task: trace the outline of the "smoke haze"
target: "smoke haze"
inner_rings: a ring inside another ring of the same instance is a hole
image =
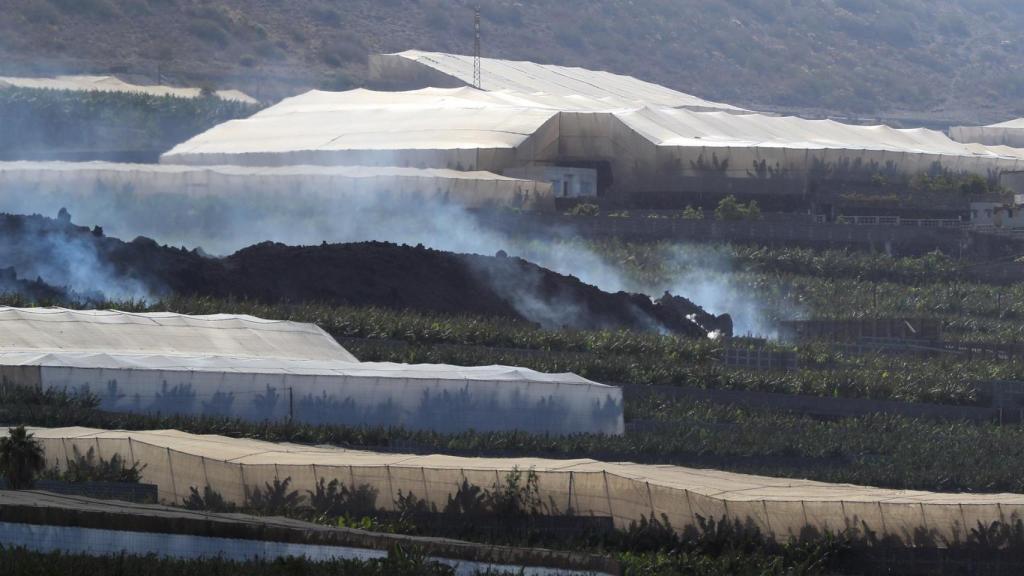
[[[140,194],[128,189],[116,190],[97,189],[91,194],[51,188],[45,191],[0,189],[0,211],[25,214],[36,213],[53,215],[66,206],[78,225],[101,225],[108,235],[128,240],[141,235],[169,245],[200,248],[213,255],[224,255],[266,240],[296,245],[374,240],[413,245],[419,244],[446,251],[492,255],[501,250],[557,272],[576,277],[607,292],[639,292],[656,296],[665,290],[686,297],[715,314],[732,314],[738,334],[771,335],[754,294],[735,283],[729,259],[724,254],[674,245],[664,256],[675,274],[670,281],[649,286],[635,280],[577,240],[570,228],[546,231],[547,240],[514,238],[486,226],[464,207],[441,201],[382,192],[375,194],[308,193],[293,195],[256,191],[244,195],[192,196],[165,194]],[[81,293],[101,292],[109,298],[151,299],[160,289],[137,282],[120,281],[87,246],[69,242],[49,247],[59,258],[50,263],[25,263],[17,268],[19,277],[33,279],[37,275],[52,285],[68,286]],[[535,281],[523,277],[492,279],[494,288],[508,298],[522,315],[547,326],[567,325],[567,319],[581,312],[571,300],[537,300]]]

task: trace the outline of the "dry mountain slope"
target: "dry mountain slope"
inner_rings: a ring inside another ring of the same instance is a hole
[[[963,122],[1002,119],[1024,111],[1024,44],[1018,31],[1024,27],[1024,4],[1016,0],[531,0],[483,0],[485,55],[591,67],[635,75],[710,99],[751,107],[816,109],[864,116],[901,114]],[[468,52],[472,46],[470,0],[305,0],[299,3],[264,0],[16,0],[0,12],[0,74],[39,71],[114,71],[154,79],[158,70],[172,81],[237,87],[268,98],[312,86],[339,88],[362,83],[367,52],[410,49]]]

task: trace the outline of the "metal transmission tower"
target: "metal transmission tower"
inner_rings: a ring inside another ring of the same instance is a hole
[[[479,3],[475,8],[475,16],[474,20],[475,28],[474,59],[474,77],[473,84],[476,89],[481,89],[481,13]]]

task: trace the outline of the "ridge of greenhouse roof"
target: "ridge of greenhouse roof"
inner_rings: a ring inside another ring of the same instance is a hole
[[[745,109],[727,104],[710,101],[660,85],[633,77],[604,71],[523,61],[481,58],[482,78],[480,88],[485,91],[508,90],[525,93],[541,93],[561,97],[586,97],[621,103],[638,102],[667,107],[741,112]],[[401,59],[424,66],[469,85],[473,85],[474,56],[412,50],[380,55],[377,58]]]

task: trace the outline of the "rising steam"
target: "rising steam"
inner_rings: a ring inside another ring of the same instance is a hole
[[[0,195],[0,211],[25,214],[39,213],[52,215],[66,205],[78,224],[101,225],[109,235],[127,240],[142,235],[167,244],[201,248],[212,254],[225,255],[244,247],[267,240],[296,245],[374,240],[425,246],[441,250],[492,255],[501,249],[559,273],[572,275],[607,292],[630,291],[658,295],[665,290],[687,297],[714,313],[732,313],[738,333],[769,335],[763,312],[752,294],[734,281],[728,256],[704,254],[696,261],[692,250],[679,246],[671,248],[664,257],[674,260],[678,273],[669,282],[649,285],[636,281],[579,242],[535,239],[529,242],[490,229],[464,208],[442,201],[419,198],[396,198],[385,191],[378,194],[311,193],[288,195],[253,190],[244,195],[186,197],[168,194],[137,194],[130,190],[96,190],[94,194],[50,190],[6,191]],[[53,262],[22,263],[17,269],[20,277],[33,279],[37,275],[52,285],[69,286],[78,292],[101,292],[109,298],[148,298],[160,288],[120,280],[87,245],[66,242],[50,247],[59,257]],[[528,277],[495,279],[493,286],[512,303],[523,316],[547,326],[563,326],[572,315],[582,313],[574,302],[555,299],[555,306],[532,297],[537,292]],[[567,239],[574,237],[571,229],[548,231],[547,237]]]

